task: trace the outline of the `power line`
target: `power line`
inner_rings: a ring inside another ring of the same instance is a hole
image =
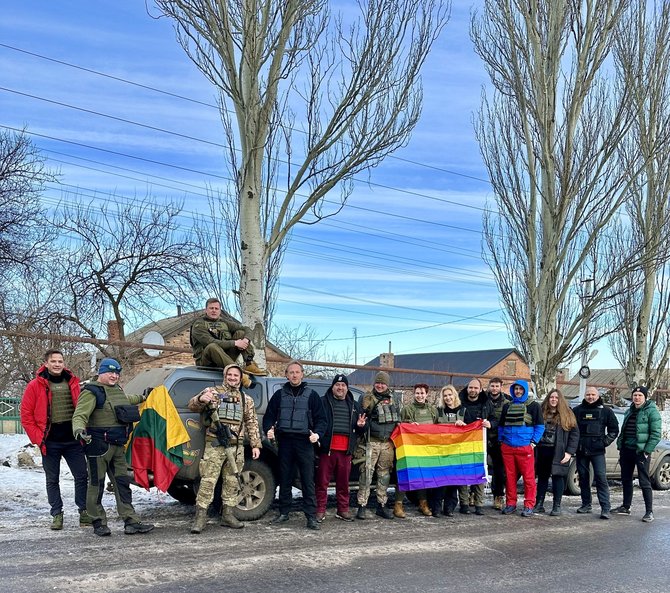
[[[0,42],[0,47],[25,54],[30,56],[106,78],[119,82],[175,98],[188,102],[219,110],[220,106],[216,104],[206,102],[141,83],[71,63],[46,56],[20,48],[6,44]],[[491,180],[432,165],[393,155],[389,155],[388,158],[411,164],[415,166],[427,168],[437,171],[481,182],[491,186]],[[297,128],[290,127],[291,131],[305,134],[306,132]],[[225,110],[230,114],[234,114],[234,110]]]

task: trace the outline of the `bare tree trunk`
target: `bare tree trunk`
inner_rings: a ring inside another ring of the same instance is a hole
[[[351,191],[351,179],[359,172],[375,166],[407,141],[421,113],[420,70],[432,45],[447,20],[448,0],[369,0],[359,5],[362,15],[347,28],[340,19],[331,19],[326,0],[262,0],[253,4],[240,0],[155,0],[160,11],[174,20],[179,42],[191,60],[218,89],[225,132],[231,143],[229,160],[235,171],[239,204],[240,310],[243,322],[253,329],[256,346],[262,352],[273,294],[273,270],[278,272],[282,257],[276,257],[296,223],[312,224],[338,213]],[[322,201],[336,188],[340,193],[341,206],[328,210]],[[296,145],[302,146],[301,156],[296,159]],[[300,130],[291,124],[300,121]]]
[[[540,395],[554,384],[558,368],[575,359],[583,350],[612,330],[604,323],[619,280],[642,262],[637,253],[612,249],[611,226],[626,200],[628,188],[640,170],[626,171],[616,153],[632,122],[628,84],[611,84],[600,71],[612,48],[622,15],[630,2],[615,0],[596,0],[587,3],[564,0],[485,0],[483,14],[474,16],[471,31],[476,50],[485,62],[494,90],[484,94],[477,129],[478,141],[492,181],[498,213],[488,213],[484,220],[486,256],[499,284],[512,340],[529,361]],[[595,289],[589,300],[583,300],[583,279],[593,279]],[[588,340],[581,339],[588,326]]]
[[[627,142],[622,146],[621,155],[627,170],[641,169],[642,174],[631,186],[631,194],[627,209],[631,227],[631,245],[621,247],[639,252],[644,262],[621,281],[622,291],[613,316],[620,330],[610,340],[613,351],[624,369],[630,385],[646,385],[652,389],[659,384],[670,355],[669,327],[670,291],[668,260],[670,253],[667,238],[670,228],[670,208],[667,201],[670,191],[670,147],[668,140],[670,125],[670,6],[667,2],[655,3],[651,12],[644,0],[635,0],[627,12],[617,40],[615,54],[618,77],[631,88],[631,110],[635,121]]]

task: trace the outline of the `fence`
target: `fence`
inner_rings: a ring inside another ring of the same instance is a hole
[[[22,434],[24,431],[20,421],[20,398],[6,397],[0,397],[0,434]]]

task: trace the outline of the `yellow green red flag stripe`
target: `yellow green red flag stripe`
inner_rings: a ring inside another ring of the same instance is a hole
[[[153,473],[153,483],[160,491],[167,491],[175,475],[183,465],[183,445],[190,440],[187,432],[165,387],[160,385],[152,390],[147,400],[140,406],[141,418],[135,426],[126,452],[126,456],[134,471],[134,477],[137,484],[147,489],[151,486],[149,473]]]

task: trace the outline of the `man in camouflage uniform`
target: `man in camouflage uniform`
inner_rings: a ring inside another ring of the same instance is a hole
[[[237,529],[244,527],[244,523],[240,522],[232,512],[238,501],[239,483],[238,477],[244,463],[244,435],[248,436],[251,444],[253,460],[260,457],[261,442],[258,423],[253,399],[239,390],[243,374],[241,366],[229,363],[224,369],[224,385],[207,388],[192,398],[187,407],[192,411],[201,413],[202,423],[207,427],[205,449],[200,465],[201,482],[196,501],[196,514],[191,533],[198,534],[204,529],[207,521],[207,510],[214,497],[214,490],[219,477],[223,477],[221,525]],[[227,442],[222,443],[219,437],[225,430],[222,425],[227,426],[230,431]]]
[[[377,477],[376,491],[378,507],[376,514],[387,519],[393,519],[394,515],[390,509],[385,506],[388,498],[387,491],[390,481],[390,472],[394,462],[395,450],[390,435],[400,419],[399,409],[393,401],[389,388],[390,378],[388,373],[381,371],[375,375],[373,390],[365,395],[362,403],[363,411],[369,419],[365,442],[360,446],[364,448],[365,462],[361,468],[357,498],[359,507],[356,517],[363,520],[368,518],[366,507],[370,493],[372,477],[376,469]],[[359,450],[358,458],[363,453]]]
[[[238,357],[241,353],[244,360],[244,372],[255,375],[266,375],[267,371],[259,368],[253,360],[255,352],[249,337],[251,330],[231,319],[223,319],[221,305],[218,299],[212,297],[206,301],[205,314],[194,321],[190,329],[190,343],[193,350],[193,356],[198,366],[223,368],[237,361]]]

